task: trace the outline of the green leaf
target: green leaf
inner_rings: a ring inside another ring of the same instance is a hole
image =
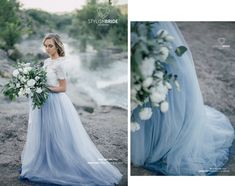
[[[177,47],[175,51],[176,55],[180,57],[181,56],[187,51],[187,48],[183,46],[178,46],[180,47]]]
[[[131,47],[133,47],[139,40],[139,39],[137,34],[132,32],[131,35]]]

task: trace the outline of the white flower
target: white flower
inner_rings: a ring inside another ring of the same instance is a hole
[[[162,36],[159,38],[165,38],[168,34],[169,33],[165,30],[161,29],[157,32],[157,36]]]
[[[36,82],[37,81],[41,78],[37,76],[35,78]]]
[[[26,88],[25,93],[27,94],[31,94],[31,92],[30,88]]]
[[[26,80],[25,77],[22,76],[19,78],[21,83],[22,81],[23,83],[27,81]]]
[[[21,68],[18,69],[19,72],[23,72],[23,69]]]
[[[160,94],[164,94],[164,95],[168,93],[168,90],[167,86],[164,86],[162,81],[160,81],[157,85],[155,91],[159,92]]]
[[[28,72],[28,71],[25,67],[23,70],[24,75],[25,74],[29,73]]]
[[[23,69],[23,73],[26,74],[33,68],[29,67],[26,67]]]
[[[19,71],[17,69],[13,71],[13,76],[16,77],[19,75]]]
[[[157,92],[153,92],[150,96],[151,101],[154,103],[159,103],[164,100],[165,100],[165,96]]]
[[[156,71],[154,75],[161,79],[163,78],[164,73],[161,71]]]
[[[24,94],[25,93],[23,88],[21,88],[18,94],[19,96],[23,96]]]
[[[136,122],[131,122],[131,131],[134,132],[138,131],[140,129],[140,125]]]
[[[178,81],[176,79],[174,82],[178,91],[180,91],[180,86]]]
[[[164,61],[166,60],[169,54],[169,51],[167,47],[161,47],[159,51],[160,55],[159,53],[158,59],[163,62]]]
[[[29,87],[33,87],[35,83],[36,83],[34,79],[30,79],[27,83],[27,84]]]
[[[152,77],[148,77],[148,78],[144,80],[142,85],[143,85],[144,88],[148,88],[153,82],[153,78]]]
[[[18,89],[20,87],[20,83],[17,83],[16,86]]]
[[[143,77],[145,78],[149,76],[152,76],[153,72],[155,68],[155,62],[154,58],[145,58],[142,62],[140,66],[140,70]]]
[[[28,67],[30,66],[30,63],[25,63],[27,64],[23,64],[23,66]]]
[[[174,39],[174,37],[168,34],[169,33],[165,30],[162,29],[158,31],[157,34],[158,37],[166,40],[167,41],[173,41]]]
[[[152,114],[152,109],[149,107],[144,107],[146,108],[142,108],[139,113],[139,116],[141,120],[147,120],[151,118]]]
[[[169,108],[169,105],[167,101],[165,101],[161,103],[160,108],[161,112],[167,112]]]
[[[42,89],[41,88],[37,88],[36,91],[36,92],[40,94],[42,91]]]
[[[166,41],[173,41],[174,39],[174,37],[169,35],[168,34],[165,38]]]
[[[168,89],[172,89],[172,87],[170,83],[169,82],[165,82],[165,84]]]

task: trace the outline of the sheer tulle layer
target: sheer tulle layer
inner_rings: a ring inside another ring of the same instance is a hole
[[[53,183],[63,185],[85,185],[89,186],[96,185],[113,185],[119,182],[122,176],[118,169],[105,160],[104,158],[97,149],[87,134],[73,105],[65,93],[50,93],[47,101],[41,109],[30,110],[27,138],[26,144],[22,153],[22,167],[21,178],[28,178],[29,180],[42,182]]]
[[[170,175],[204,175],[216,172],[224,165],[228,158],[228,152],[234,138],[234,130],[228,119],[220,112],[210,107],[204,105],[195,70],[192,57],[189,50],[180,58],[173,54],[176,61],[173,65],[166,66],[168,71],[178,75],[178,80],[181,86],[181,91],[177,91],[174,87],[169,93],[167,99],[169,103],[169,110],[165,113],[161,113],[158,108],[153,110],[153,114],[151,119],[146,121],[141,121],[138,115],[140,107],[136,108],[132,113],[132,118],[140,124],[140,130],[131,134],[131,160],[134,165],[143,166],[148,169]],[[171,23],[159,22],[153,28],[153,30],[165,29],[175,38],[174,43],[174,48],[183,45],[188,47],[176,25]],[[150,102],[145,105],[150,106]]]

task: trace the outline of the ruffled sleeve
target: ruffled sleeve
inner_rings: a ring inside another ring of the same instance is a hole
[[[47,59],[43,61],[43,65],[42,68],[46,69],[46,67],[48,64],[48,59]]]
[[[56,72],[57,78],[61,80],[66,79],[66,75],[63,68],[61,64],[58,64],[56,67]]]

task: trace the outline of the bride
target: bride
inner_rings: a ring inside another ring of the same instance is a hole
[[[65,56],[63,44],[58,34],[50,33],[43,39],[43,44],[50,57],[44,63],[43,67],[47,73],[47,82],[51,91],[47,100],[44,104],[41,109],[30,109],[29,116],[27,139],[21,156],[22,166],[20,178],[33,181],[63,185],[84,185],[88,186],[101,185],[114,185],[119,183],[122,177],[122,176],[118,169],[110,164],[101,154],[91,140],[86,132],[74,107],[70,100],[66,94],[66,77],[62,65]]]
[[[158,108],[152,108],[152,117],[147,120],[141,120],[139,114],[140,110],[145,106],[151,107],[151,103],[149,102],[135,108],[132,112],[131,120],[139,123],[139,130],[131,133],[131,161],[134,166],[140,166],[145,168],[154,172],[160,172],[166,175],[209,175],[219,171],[224,165],[228,159],[229,150],[234,138],[234,130],[227,117],[220,112],[208,106],[204,105],[191,53],[188,49],[180,58],[172,53],[174,64],[165,66],[170,73],[177,74],[177,79],[181,87],[179,92],[174,88],[167,94],[167,100],[169,104],[169,110],[163,114]],[[153,40],[161,28],[166,31],[175,38],[172,44],[173,49],[179,46],[185,46],[189,49],[176,24],[169,22],[158,22],[153,24],[151,30]]]

